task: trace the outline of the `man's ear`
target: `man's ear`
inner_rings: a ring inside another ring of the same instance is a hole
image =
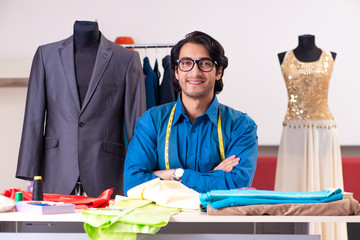
[[[179,77],[178,76],[178,68],[179,67],[175,66],[175,72],[174,70],[175,76],[175,78],[178,82]]]
[[[222,74],[223,68],[221,65],[217,70],[216,76],[216,80],[220,80]]]

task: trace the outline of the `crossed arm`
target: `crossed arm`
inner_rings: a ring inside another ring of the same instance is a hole
[[[222,170],[226,172],[230,172],[239,162],[240,160],[241,159],[233,155],[224,160],[218,165],[212,170]],[[152,171],[152,175],[153,174],[162,179],[167,180],[173,180],[173,174],[175,170],[176,169],[169,169],[167,170],[160,170]]]

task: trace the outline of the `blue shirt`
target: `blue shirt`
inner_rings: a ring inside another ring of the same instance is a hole
[[[256,124],[247,114],[237,111],[227,106],[218,103],[216,96],[206,112],[195,119],[194,123],[187,117],[179,94],[173,120],[169,142],[169,159],[170,169],[179,168],[185,169],[181,182],[188,187],[202,193],[212,190],[223,190],[244,187],[250,187],[254,176],[256,165],[258,141]],[[165,147],[166,131],[170,114],[175,102],[154,107],[146,112],[139,118],[136,124],[134,136],[129,145],[128,152],[126,156],[124,172],[124,192],[140,184],[156,178],[152,171],[165,169]],[[213,170],[221,161],[217,127],[218,123],[218,111],[220,107],[222,130],[225,154],[225,158],[235,155],[241,159],[231,172],[226,172],[222,170]]]

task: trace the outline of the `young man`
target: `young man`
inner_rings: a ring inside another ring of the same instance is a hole
[[[125,162],[124,175],[124,189],[125,193],[131,188],[158,177],[165,180],[179,181],[188,187],[202,193],[217,189],[233,189],[243,187],[250,187],[255,173],[258,143],[257,132],[257,124],[246,114],[219,103],[215,94],[221,92],[223,87],[222,77],[228,64],[228,60],[220,43],[207,34],[197,31],[189,34],[182,40],[175,45],[171,51],[171,67],[175,78],[174,87],[180,92],[177,102],[163,105],[149,109],[137,122],[133,139],[130,143]]]

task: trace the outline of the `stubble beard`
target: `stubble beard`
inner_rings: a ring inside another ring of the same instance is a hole
[[[211,86],[205,86],[205,88],[202,88],[201,84],[198,86],[203,89],[198,89],[200,90],[192,89],[188,89],[194,87],[189,84],[187,79],[185,79],[185,85],[183,88],[181,85],[182,93],[191,98],[195,98],[197,99],[205,97],[211,94],[214,90],[215,84],[214,84]],[[200,77],[199,80],[204,80],[205,82],[208,81],[206,78]],[[186,85],[190,86],[187,89]]]

